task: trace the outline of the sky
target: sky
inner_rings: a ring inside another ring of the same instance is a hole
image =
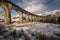
[[[60,0],[8,0],[10,1],[16,5],[24,9],[25,10],[26,10],[34,14],[40,14],[44,15],[46,11],[47,12],[55,10],[59,10],[60,8]],[[13,14],[11,15],[16,15],[18,13],[13,9],[11,13]],[[1,9],[1,8],[0,7],[0,9]]]

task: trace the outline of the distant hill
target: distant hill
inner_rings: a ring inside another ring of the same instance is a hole
[[[55,17],[60,17],[60,10],[53,10],[55,11],[46,12],[45,14],[46,16]]]

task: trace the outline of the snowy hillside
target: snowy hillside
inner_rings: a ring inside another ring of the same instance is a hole
[[[59,17],[60,15],[60,10],[53,10],[55,11],[46,12],[45,15],[48,15],[52,17]]]

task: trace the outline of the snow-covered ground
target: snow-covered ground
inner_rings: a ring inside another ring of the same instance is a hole
[[[27,25],[22,27],[18,25],[17,27],[13,27],[14,30],[15,30],[15,33],[13,34],[16,40],[60,40],[60,25],[59,24],[52,24],[52,23],[33,23],[29,25]],[[9,33],[9,32],[8,32]],[[16,34],[15,34],[16,33]],[[16,37],[15,36],[16,36]]]
[[[31,39],[29,40],[37,40],[36,37],[39,36],[45,36],[46,34],[47,40],[49,36],[51,40],[53,39],[56,40],[60,40],[60,25],[56,24],[46,23],[36,23],[34,24],[27,25],[23,27],[21,27],[17,26],[16,29],[17,30],[22,30],[20,29],[24,30],[24,34],[26,35]],[[25,38],[23,34],[23,36],[19,38],[22,40],[25,40]],[[43,37],[42,39],[44,39]],[[24,38],[24,39],[23,39],[23,38]]]

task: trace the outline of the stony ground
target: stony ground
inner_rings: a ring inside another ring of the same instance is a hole
[[[60,40],[60,25],[58,24],[46,23],[29,23],[27,26],[26,24],[23,26],[16,24],[18,26],[11,28],[5,28],[3,29],[8,30],[5,34],[4,32],[5,36],[8,35],[13,35],[9,38],[12,40]],[[4,39],[4,34],[2,38]],[[0,28],[2,26],[1,24]],[[10,38],[13,37],[13,39]],[[6,39],[7,39],[7,38],[6,37]]]

